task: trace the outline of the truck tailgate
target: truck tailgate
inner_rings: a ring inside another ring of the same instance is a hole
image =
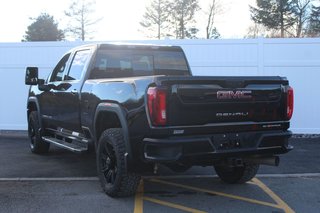
[[[285,78],[277,77],[159,77],[155,83],[166,88],[168,93],[167,102],[167,125],[172,126],[206,125],[206,124],[232,122],[263,122],[284,120],[286,116],[286,89],[288,82]]]

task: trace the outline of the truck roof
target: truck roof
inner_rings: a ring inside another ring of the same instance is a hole
[[[133,43],[100,43],[102,44],[98,44],[99,48],[106,49],[144,49],[148,50],[152,49],[171,50],[176,51],[181,50],[183,49],[179,46],[166,45],[162,45],[156,44],[158,45],[152,44]]]
[[[99,49],[131,49],[150,50],[158,50],[177,51],[182,51],[182,48],[179,46],[166,45],[156,44],[152,44],[136,43],[132,43],[114,42],[110,42],[105,43],[94,43],[83,45],[76,47],[71,50],[72,51],[79,49],[83,49],[83,48],[95,46]]]

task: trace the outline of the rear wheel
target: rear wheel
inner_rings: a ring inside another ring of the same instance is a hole
[[[246,163],[245,162],[243,166],[236,167],[232,167],[223,165],[224,166],[218,165],[214,166],[217,174],[221,180],[227,183],[233,184],[240,183],[244,183],[251,180],[251,179],[255,177],[259,168],[259,164]]]
[[[40,129],[38,114],[36,111],[32,111],[29,116],[28,123],[28,132],[30,143],[30,148],[32,152],[38,154],[47,153],[49,149],[50,145],[50,144],[42,140],[42,137]]]
[[[123,197],[133,195],[136,191],[140,180],[140,176],[134,173],[126,171],[125,162],[125,145],[121,129],[108,129],[103,132],[101,138],[100,136],[97,152],[97,169],[99,179],[104,192],[110,196],[115,197]]]

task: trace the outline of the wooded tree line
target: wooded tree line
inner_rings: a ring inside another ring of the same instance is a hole
[[[222,13],[222,1],[216,0],[211,0],[211,3],[205,8],[200,8],[198,0],[151,0],[150,6],[147,6],[142,20],[140,24],[148,35],[149,37],[156,38],[160,39],[164,37],[173,37],[177,39],[184,39],[186,38],[193,39],[197,38],[197,34],[199,31],[197,25],[201,24],[196,22],[196,13],[202,12],[203,15],[206,16],[207,21],[205,26],[207,39],[217,38],[221,37],[214,25],[215,20],[215,16]]]
[[[259,31],[266,35],[263,36],[272,37],[282,37],[280,38],[289,37],[320,37],[320,0],[256,0],[257,6],[250,6],[251,19],[254,21],[256,27],[251,33],[251,37],[256,37],[259,33]]]
[[[210,3],[203,8],[200,7],[198,0],[150,0],[150,4],[146,6],[145,11],[141,19],[141,31],[150,37],[160,39],[165,37],[169,37],[179,39],[194,39],[198,38],[199,29],[206,29],[204,34],[206,39],[215,39],[221,37],[215,25],[215,17],[227,12],[222,0],[210,0]],[[256,0],[256,6],[250,6],[250,13],[253,24],[248,30],[248,34],[244,37],[251,38],[260,36],[269,37],[320,37],[320,0]],[[46,13],[40,14],[37,18],[33,18],[34,22],[28,27],[23,41],[59,41],[65,39],[66,35],[83,40],[89,39],[93,32],[94,25],[102,19],[94,17],[94,12],[95,0],[72,0],[68,9],[64,12],[69,21],[69,25],[66,29],[62,30],[58,28],[58,24],[53,17]],[[196,18],[202,16],[205,22],[198,23]]]
[[[191,38],[197,38],[197,34],[199,30],[196,26],[195,14],[201,10],[208,17],[208,21],[206,24],[206,38],[218,38],[220,35],[214,25],[214,19],[217,14],[221,13],[221,5],[217,2],[220,0],[211,0],[211,3],[206,10],[202,10],[199,6],[198,0],[151,0],[151,4],[147,7],[140,23],[144,31],[152,38],[174,37],[178,39]],[[58,28],[58,24],[53,17],[46,13],[40,14],[37,18],[33,18],[34,22],[29,26],[24,37],[23,41],[41,41],[64,40],[66,33],[78,39],[84,40],[90,38],[89,35],[93,33],[89,28],[102,19],[100,18],[93,18],[95,0],[72,0],[69,8],[65,12],[66,17],[69,19],[69,28],[62,30]],[[55,29],[55,32],[47,29]]]
[[[58,28],[58,24],[55,20],[54,17],[46,13],[42,13],[36,18],[31,18],[35,22],[28,26],[22,41],[60,41],[65,39],[66,35],[83,41],[89,38],[94,32],[93,28],[95,24],[99,22],[103,18],[98,18],[94,16],[95,8],[95,0],[71,0],[70,4],[68,9],[64,11],[68,24],[67,28],[63,30]]]

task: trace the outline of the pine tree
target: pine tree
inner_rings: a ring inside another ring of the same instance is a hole
[[[199,31],[194,26],[188,27],[188,25],[195,23],[195,14],[200,8],[198,2],[198,0],[176,0],[170,3],[170,5],[171,21],[174,28],[173,30],[177,39],[184,39],[188,37],[191,38],[196,38],[196,37],[195,33]]]
[[[37,18],[33,18],[31,19],[35,21],[30,25],[29,25],[22,41],[60,41],[64,39],[64,33],[62,30],[58,29],[58,23],[55,22],[54,17],[49,15],[50,14],[42,13]]]
[[[295,21],[295,17],[293,11],[293,0],[256,0],[257,8],[250,6],[251,16],[252,20],[256,23],[261,24],[269,29],[280,30],[280,36],[283,38],[288,30],[290,28],[294,25]]]

